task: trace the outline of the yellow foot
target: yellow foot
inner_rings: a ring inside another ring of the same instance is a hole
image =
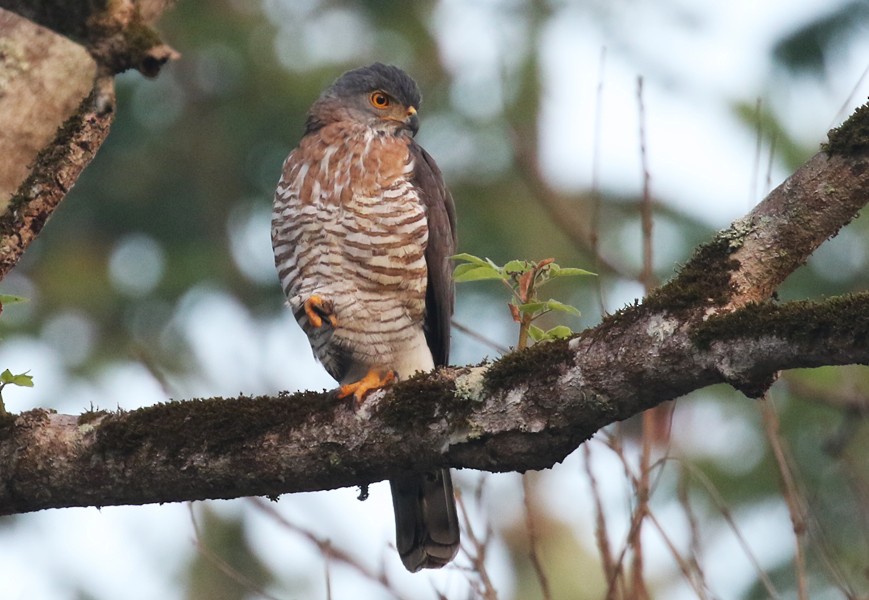
[[[370,392],[382,388],[395,381],[396,377],[395,371],[388,369],[384,369],[372,368],[363,378],[355,382],[340,386],[337,397],[342,399],[347,397],[353,395],[357,407],[361,405],[365,397]]]
[[[334,313],[334,307],[332,301],[317,295],[313,295],[304,302],[304,310],[312,326],[319,329],[323,324],[324,317],[333,328],[337,327],[338,321]]]

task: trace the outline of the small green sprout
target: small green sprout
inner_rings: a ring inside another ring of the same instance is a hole
[[[18,374],[13,374],[8,368],[0,374],[0,415],[7,414],[2,396],[3,389],[8,385],[14,385],[24,387],[33,387],[33,377],[27,374],[30,371]],[[1,313],[4,305],[26,302],[28,298],[5,294],[0,294],[0,311]]]
[[[592,276],[596,274],[583,269],[561,267],[550,258],[539,261],[512,260],[501,266],[488,259],[483,259],[467,253],[462,253],[451,257],[459,262],[454,271],[454,280],[459,283],[471,281],[499,280],[511,291],[511,298],[508,305],[513,320],[519,323],[519,338],[517,344],[517,350],[527,347],[529,338],[534,342],[565,338],[573,333],[569,327],[561,325],[545,330],[531,324],[534,320],[550,312],[562,312],[580,317],[580,311],[575,307],[553,299],[540,300],[537,293],[545,284],[556,278],[582,276]]]
[[[6,414],[5,405],[2,396],[3,389],[8,385],[14,385],[22,387],[34,387],[33,376],[26,374],[30,371],[18,374],[13,374],[8,368],[0,374],[0,415]]]

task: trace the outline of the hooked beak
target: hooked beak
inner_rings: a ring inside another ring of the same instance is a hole
[[[404,122],[407,127],[411,132],[414,137],[419,129],[419,119],[417,115],[417,111],[415,107],[412,106],[408,108]]]

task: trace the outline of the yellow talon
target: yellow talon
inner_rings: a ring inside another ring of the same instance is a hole
[[[364,377],[357,381],[352,383],[343,385],[339,388],[338,397],[342,399],[347,397],[353,395],[355,403],[357,407],[361,405],[366,395],[370,392],[382,388],[395,381],[396,377],[395,370],[387,369],[372,368]]]
[[[304,302],[304,310],[311,325],[316,328],[320,328],[323,324],[323,318],[327,319],[330,325],[334,328],[339,324],[334,312],[333,302],[317,295],[313,295]]]

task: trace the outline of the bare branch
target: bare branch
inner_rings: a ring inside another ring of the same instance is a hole
[[[12,157],[0,172],[0,281],[17,262],[105,140],[114,115],[114,74],[134,67],[147,76],[155,76],[165,62],[178,56],[176,52],[162,43],[146,21],[159,15],[167,4],[161,0],[63,3],[32,0],[0,0],[0,38],[4,39],[0,53],[0,84],[5,84],[14,92],[5,100],[6,120],[38,114],[41,126],[7,127],[9,136],[0,147]],[[93,59],[81,52],[64,52],[57,42],[60,38],[52,32],[65,36],[84,47]],[[93,80],[91,94],[79,102],[82,77]],[[52,131],[77,103],[77,108],[51,138]],[[53,55],[35,56],[35,48],[54,49]],[[63,102],[54,101],[55,87],[63,87]],[[17,186],[17,191],[7,202],[7,194]],[[35,148],[40,148],[39,153],[31,163]],[[51,86],[51,94],[43,90],[43,86]],[[30,174],[18,185],[27,170]]]
[[[10,12],[0,10],[0,129],[0,156],[5,157],[0,163],[0,214],[4,213],[9,199],[27,176],[39,151],[53,140],[59,126],[69,118],[92,89],[96,70],[95,63],[83,47]]]
[[[78,109],[57,132],[54,139],[37,157],[29,175],[20,186],[18,193],[13,196],[5,213],[0,216],[0,281],[13,268],[29,245],[37,236],[52,213],[74,184],[82,171],[90,162],[107,136],[114,116],[114,91],[112,78],[98,78],[90,95],[81,102]]]
[[[830,156],[822,152],[817,154],[791,177],[778,187],[746,217],[734,223],[730,229],[734,235],[733,243],[740,246],[731,256],[732,260],[739,261],[740,267],[734,274],[733,283],[735,291],[731,306],[738,306],[747,302],[766,300],[790,273],[805,262],[810,255],[826,240],[833,236],[854,217],[866,203],[869,186],[869,172],[864,161],[835,155]]]

